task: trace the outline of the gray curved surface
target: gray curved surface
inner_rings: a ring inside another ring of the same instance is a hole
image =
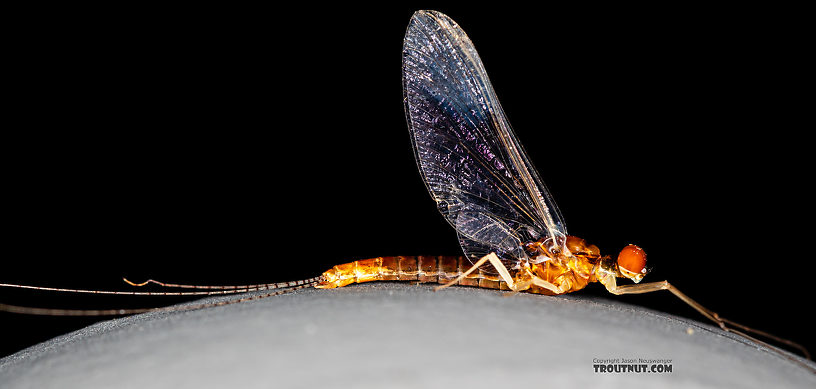
[[[796,364],[708,325],[604,299],[575,296],[552,297],[521,294],[510,297],[496,291],[456,287],[434,294],[430,286],[393,283],[375,283],[330,290],[305,289],[287,295],[207,309],[167,313],[155,312],[102,322],[30,348],[0,360],[0,385],[4,388],[308,388],[326,386],[345,388],[557,387],[578,386],[635,388],[648,387],[736,387],[745,388],[816,387],[816,376]],[[595,358],[671,359],[671,373],[595,373]]]

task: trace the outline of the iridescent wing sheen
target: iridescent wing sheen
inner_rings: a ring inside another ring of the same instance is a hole
[[[566,229],[557,207],[510,127],[491,85],[478,54],[464,31],[446,15],[435,11],[418,11],[413,15],[406,33],[403,49],[403,80],[405,109],[419,170],[440,211],[457,231],[463,250],[472,261],[494,250],[504,261],[512,263],[527,259],[519,245],[542,238],[551,240],[551,248],[563,248]]]

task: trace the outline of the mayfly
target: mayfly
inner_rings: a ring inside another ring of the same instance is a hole
[[[439,282],[437,290],[456,285],[553,295],[575,292],[594,282],[600,282],[612,295],[635,294],[667,290],[723,329],[779,350],[747,334],[759,335],[798,349],[809,359],[807,350],[796,343],[735,323],[700,305],[666,281],[640,284],[647,272],[645,251],[634,244],[623,248],[616,258],[601,254],[598,247],[568,234],[560,211],[509,125],[474,46],[463,30],[450,17],[435,11],[418,11],[411,18],[403,44],[403,84],[405,112],[419,171],[440,212],[455,229],[465,257],[379,257],[338,265],[315,278],[284,283],[232,286],[206,286],[173,284],[150,280],[139,284],[124,280],[135,286],[154,284],[165,287],[210,290],[190,292],[130,292],[65,289],[6,284],[0,286],[70,292],[145,295],[210,295],[276,289],[272,292],[219,303],[164,308],[115,310],[73,310],[30,308],[0,304],[0,310],[22,313],[54,315],[115,315],[161,310],[195,309],[268,297],[307,287],[330,288],[371,281]],[[618,285],[617,278],[630,279],[634,284]]]

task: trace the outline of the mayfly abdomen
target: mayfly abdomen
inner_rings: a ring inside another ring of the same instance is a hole
[[[380,257],[360,260],[335,266],[322,274],[323,282],[316,285],[317,288],[336,288],[355,283],[374,281],[401,281],[430,282],[444,284],[453,280],[469,269],[473,265],[463,256],[397,256],[395,257]],[[475,271],[459,281],[458,285],[478,287],[492,289],[509,290],[507,284],[495,275]]]

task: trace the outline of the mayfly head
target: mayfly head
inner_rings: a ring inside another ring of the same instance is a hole
[[[636,245],[630,244],[622,249],[618,256],[617,263],[620,274],[638,284],[647,273],[646,264],[646,254],[643,249]]]

